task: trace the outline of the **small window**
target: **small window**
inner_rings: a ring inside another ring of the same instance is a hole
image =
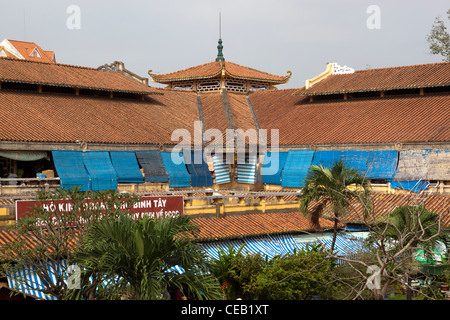
[[[220,90],[220,79],[208,79],[204,80],[199,80],[197,83],[197,90],[200,91],[209,91]]]
[[[172,85],[172,88],[175,89],[189,90],[193,90],[194,87],[193,82],[194,81],[182,81],[178,82],[174,82]]]
[[[256,81],[251,81],[250,84],[249,90],[251,91],[255,91],[266,90],[270,88],[270,87],[269,83]]]
[[[32,57],[38,58],[42,58],[41,54],[40,54],[38,49],[36,48],[34,48],[34,49],[29,56]]]

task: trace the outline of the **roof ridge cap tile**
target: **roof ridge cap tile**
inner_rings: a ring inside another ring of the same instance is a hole
[[[205,63],[189,67],[184,68],[179,70],[167,73],[151,73],[151,75],[158,76],[166,76],[178,73],[184,71],[190,70],[191,69],[200,67],[206,65],[210,64],[214,64],[218,62],[216,61],[212,61]]]
[[[71,68],[88,69],[86,70],[101,71],[97,69],[98,68],[84,66],[74,65],[61,63],[51,62],[40,61],[24,59],[12,58],[7,57],[3,57],[4,60],[8,60],[19,63],[28,63],[43,64],[53,66],[58,66]]]
[[[397,69],[410,68],[426,66],[439,65],[443,65],[447,64],[450,65],[450,62],[444,62],[446,61],[442,62],[439,62],[427,63],[408,65],[401,66],[385,67],[375,68],[367,69],[363,69],[355,70],[355,73],[358,72],[379,71],[389,69]],[[347,74],[331,74],[334,75],[349,75]]]

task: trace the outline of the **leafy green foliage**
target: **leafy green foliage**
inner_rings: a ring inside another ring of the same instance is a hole
[[[230,247],[226,250],[220,250],[218,259],[214,259],[211,264],[211,270],[220,280],[227,299],[270,299],[274,300],[293,299],[309,299],[314,295],[319,295],[324,298],[331,297],[332,289],[329,285],[333,277],[333,262],[324,258],[328,255],[319,246],[313,245],[303,250],[281,256],[277,256],[269,260],[261,254],[246,254],[243,246],[238,249]]]
[[[258,276],[256,282],[258,289],[260,299],[285,300],[311,299],[312,296],[318,295],[324,298],[330,297],[330,291],[333,287],[329,285],[332,280],[332,262],[326,258],[326,253],[321,250],[319,246],[311,246],[304,250],[299,250],[295,254],[278,257],[272,260],[262,271]]]
[[[46,210],[43,205],[32,208],[26,217],[16,222],[10,229],[15,238],[11,242],[4,245],[0,248],[0,260],[5,262],[1,270],[3,274],[13,273],[26,267],[34,268],[36,276],[40,278],[45,287],[41,291],[45,294],[50,294],[61,299],[67,294],[68,290],[66,282],[67,272],[67,267],[76,263],[74,255],[79,246],[81,237],[90,224],[100,220],[105,216],[114,217],[124,212],[122,205],[127,204],[129,208],[137,200],[137,196],[126,194],[120,194],[116,191],[111,190],[98,192],[79,192],[78,188],[68,190],[58,189],[51,192],[39,192],[35,200],[42,201],[47,204],[54,203],[52,210]],[[24,282],[24,287],[36,288],[33,283]],[[56,266],[56,271],[48,267],[49,262]]]
[[[263,269],[267,262],[262,256],[261,254],[245,254],[245,245],[243,245],[237,249],[231,246],[230,246],[225,250],[219,248],[219,258],[211,260],[210,269],[212,272],[220,281],[222,289],[226,295],[227,299],[235,299],[239,298],[246,299],[253,299],[255,296],[255,292],[254,288],[257,276]]]
[[[181,290],[184,295],[197,299],[220,299],[222,296],[219,284],[216,278],[208,273],[206,253],[196,244],[182,235],[194,230],[195,226],[189,222],[189,217],[184,215],[171,218],[157,219],[145,217],[136,221],[128,215],[121,215],[117,218],[106,218],[92,225],[82,240],[82,246],[76,257],[80,264],[86,267],[85,274],[107,277],[111,284],[108,288],[112,293],[113,298],[117,296],[117,289],[121,292],[122,297],[129,299],[160,299],[167,298],[163,294],[169,291],[170,287],[175,287]],[[180,273],[173,269],[178,266],[185,271]]]
[[[432,54],[437,55],[441,55],[443,60],[449,62],[450,60],[450,35],[447,31],[447,28],[443,20],[439,17],[437,17],[431,29],[430,33],[427,37],[427,42],[429,43],[430,47],[429,47]],[[448,19],[450,20],[450,9],[447,12]]]

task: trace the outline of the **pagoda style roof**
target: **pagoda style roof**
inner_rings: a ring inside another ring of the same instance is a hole
[[[268,82],[274,84],[279,84],[286,83],[289,79],[291,75],[290,71],[286,72],[289,74],[282,76],[272,74],[247,67],[228,61],[218,60],[173,72],[164,74],[154,74],[149,71],[149,74],[154,82],[165,83],[188,80],[213,78],[222,74],[233,78],[240,79]]]

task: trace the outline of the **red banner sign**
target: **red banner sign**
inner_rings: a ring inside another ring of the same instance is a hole
[[[184,203],[183,196],[156,196],[152,197],[142,197],[128,210],[131,211],[135,218],[139,218],[145,215],[157,218],[169,217],[179,215],[184,213]],[[15,206],[16,216],[16,220],[23,218],[36,206],[41,207],[50,213],[58,211],[60,213],[73,211],[73,204],[69,201],[65,200],[57,201],[47,200],[49,201],[29,200],[17,200]],[[101,203],[88,201],[84,204],[87,206],[97,206],[103,208]]]

